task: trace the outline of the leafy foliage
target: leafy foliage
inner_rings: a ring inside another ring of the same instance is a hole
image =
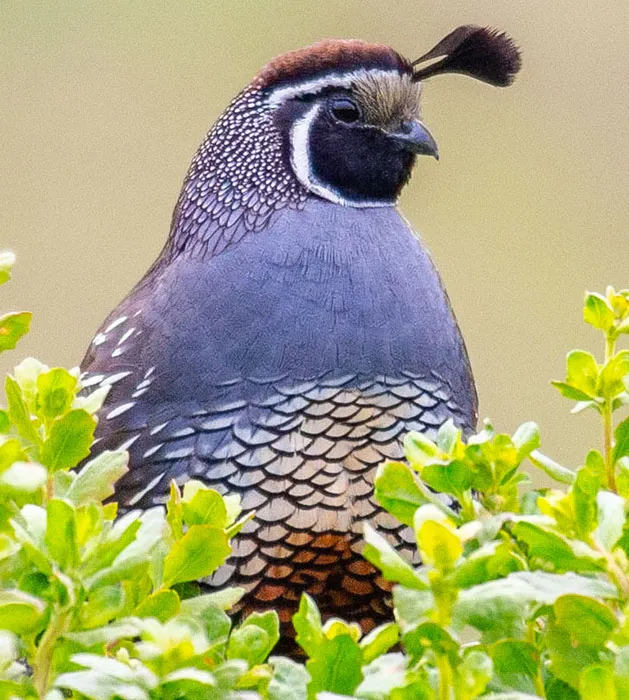
[[[89,450],[106,388],[85,396],[78,372],[48,367],[32,359],[24,360],[6,380],[6,407],[0,417],[0,698],[174,699],[179,698],[298,700],[361,698],[367,700],[470,700],[481,697],[495,700],[629,698],[629,629],[625,620],[629,599],[629,420],[612,420],[629,400],[629,352],[615,349],[619,337],[629,332],[629,292],[610,289],[604,295],[586,294],[583,317],[606,337],[603,361],[581,350],[568,353],[566,379],[554,385],[581,410],[592,408],[602,417],[603,450],[590,450],[576,471],[561,466],[541,452],[538,426],[526,422],[511,436],[497,432],[488,421],[477,435],[465,436],[449,421],[433,439],[413,432],[405,438],[406,460],[381,464],[375,480],[375,493],[383,508],[414,530],[423,565],[416,567],[401,557],[381,533],[366,527],[364,555],[394,586],[392,620],[365,635],[356,623],[333,619],[323,622],[314,600],[304,594],[293,620],[301,661],[270,655],[280,636],[275,612],[253,613],[235,626],[227,613],[243,596],[241,588],[200,595],[195,581],[216,571],[231,553],[230,542],[252,514],[242,515],[237,497],[224,497],[192,480],[181,490],[172,483],[167,505],[117,517],[115,503],[105,503],[128,464],[125,452],[108,452],[89,460]],[[552,488],[532,490],[524,465],[545,471],[557,484]],[[12,259],[0,255],[0,282],[8,280]],[[437,492],[453,496],[461,507],[454,509]]]

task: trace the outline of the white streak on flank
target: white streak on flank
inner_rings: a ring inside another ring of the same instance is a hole
[[[109,376],[104,378],[102,382],[103,385],[112,385],[125,378],[131,374],[131,371],[123,371]]]
[[[123,354],[124,348],[117,348],[112,352],[111,356],[112,358],[117,357]]]
[[[165,476],[166,472],[164,472],[156,477],[148,484],[146,488],[136,494],[128,501],[128,505],[134,505],[140,501],[143,496],[157,485],[162,479]]]
[[[136,317],[142,313],[142,309],[137,310],[134,314],[134,317]]]
[[[185,427],[173,433],[170,437],[173,438],[180,438],[189,436],[195,434],[196,431],[191,427]]]
[[[169,451],[164,454],[162,458],[170,460],[181,459],[186,458],[190,456],[194,453],[194,447],[185,447],[183,448],[177,448]]]
[[[144,376],[147,378],[151,376],[155,370],[155,365],[147,370]]]
[[[126,316],[122,316],[112,322],[105,330],[106,331],[103,332],[108,333],[112,330],[126,321],[128,317]]]
[[[164,443],[158,443],[149,449],[144,453],[143,458],[147,458],[151,456],[157,452],[162,446],[163,448]]]
[[[124,451],[125,450],[126,450],[130,447],[139,439],[140,435],[141,434],[137,434],[124,442],[116,449]]]
[[[107,335],[103,333],[98,333],[94,338],[92,342],[93,345],[98,346],[104,343],[107,339]]]
[[[136,390],[141,390],[149,387],[151,383],[151,379],[144,379],[136,386]]]
[[[136,329],[133,327],[129,329],[121,336],[121,337],[118,342],[117,345],[121,345],[134,333]]]
[[[144,388],[134,391],[132,394],[132,398],[138,398],[144,394],[148,391],[148,388]]]
[[[96,385],[100,384],[104,379],[106,375],[100,374],[96,374],[87,377],[86,379],[82,379],[81,382],[83,388],[87,388]]]
[[[128,402],[117,407],[110,412],[106,415],[106,419],[109,420],[119,416],[127,411],[132,408],[135,404],[135,402]]]
[[[362,69],[337,73],[332,70],[329,74],[318,78],[304,81],[290,86],[277,88],[271,91],[268,98],[268,103],[274,107],[278,107],[290,99],[305,94],[315,94],[330,87],[352,88],[353,83],[368,76],[374,78],[395,74],[399,76],[403,75],[397,70],[370,69]]]
[[[151,436],[155,435],[165,428],[168,425],[169,421],[160,424],[154,427],[150,430],[150,434]]]
[[[312,106],[301,119],[295,122],[291,131],[291,165],[297,178],[308,190],[329,201],[344,206],[359,208],[394,206],[396,201],[374,201],[366,200],[358,201],[345,199],[337,190],[321,181],[312,172],[310,160],[309,135],[311,126],[324,104],[320,103]]]

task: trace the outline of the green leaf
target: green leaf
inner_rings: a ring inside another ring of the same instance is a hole
[[[75,467],[80,461],[88,455],[93,439],[97,420],[83,409],[75,409],[53,421],[49,434],[41,449],[41,460],[43,464],[53,471]]]
[[[568,632],[572,641],[592,646],[603,646],[619,624],[615,616],[607,605],[589,596],[570,594],[560,596],[555,602],[554,607],[556,624]]]
[[[22,391],[19,385],[15,379],[8,374],[5,380],[5,391],[7,399],[8,409],[8,415],[12,424],[21,436],[26,440],[36,446],[41,445],[41,439],[31,419],[30,414],[22,396]]]
[[[321,618],[319,611],[313,599],[307,593],[302,593],[298,610],[293,616],[292,620],[296,635],[296,641],[308,656],[314,656],[322,644],[324,639]]]
[[[600,700],[602,697],[606,700],[617,700],[617,694],[612,670],[601,665],[597,665],[588,667],[581,672],[579,679],[579,689],[582,700]]]
[[[587,292],[585,296],[583,314],[585,322],[607,333],[612,328],[615,318],[614,312],[607,298],[600,294],[593,292]]]
[[[407,433],[404,439],[404,444],[405,456],[413,469],[420,471],[426,464],[447,458],[447,457],[437,445],[424,434],[413,431]]]
[[[536,690],[535,679],[540,671],[540,651],[532,644],[521,640],[507,639],[496,642],[488,649],[493,661],[495,679],[502,687],[533,694]]]
[[[192,525],[180,540],[176,541],[164,560],[164,586],[171,586],[176,583],[195,580],[211,575],[218,567],[224,563],[231,550],[224,531],[218,528],[206,525]]]
[[[386,623],[377,627],[367,634],[359,643],[363,656],[363,664],[368,664],[377,657],[387,652],[399,642],[400,633],[398,625],[392,622]]]
[[[403,586],[396,586],[393,590],[393,595],[394,607],[396,614],[396,618],[402,629],[406,630],[409,626],[414,625],[425,620],[430,611],[435,608],[436,605],[432,591],[428,590],[419,590],[407,588]]]
[[[437,492],[449,494],[459,497],[466,491],[471,488],[475,475],[469,464],[461,460],[454,460],[445,465],[433,464],[425,466],[422,471],[422,480],[430,487]]]
[[[116,617],[124,608],[125,600],[123,590],[120,584],[103,587],[91,593],[85,603],[80,607],[80,614],[81,628],[88,629],[102,626],[106,624]]]
[[[528,422],[520,425],[512,437],[512,441],[518,451],[518,458],[523,459],[529,456],[531,452],[538,449],[541,443],[539,428],[535,422]]]
[[[207,671],[189,667],[180,668],[166,675],[161,681],[162,697],[170,699],[179,698],[184,698],[187,700],[203,700],[214,695],[213,689],[216,690],[218,684],[215,675]]]
[[[627,418],[618,425],[615,431],[615,444],[612,456],[614,463],[623,457],[629,456],[629,418]]]
[[[566,384],[575,390],[581,392],[585,399],[596,397],[596,392],[599,375],[599,368],[594,357],[591,353],[579,350],[573,350],[567,354],[566,361]]]
[[[53,368],[37,377],[37,416],[43,419],[51,420],[66,413],[72,405],[77,388],[78,379],[63,368]]]
[[[4,496],[17,496],[27,494],[33,494],[42,488],[46,483],[48,475],[46,469],[37,463],[31,462],[17,461],[0,473],[0,489]]]
[[[473,649],[466,654],[458,669],[463,684],[470,697],[475,697],[482,694],[491,678],[493,673],[493,664],[489,655],[481,651]]]
[[[7,469],[16,462],[20,462],[26,460],[27,456],[23,449],[19,440],[14,438],[9,438],[0,443],[0,472],[1,472]]]
[[[614,663],[614,668],[616,687],[621,700],[629,697],[629,646],[624,646],[619,648]]]
[[[31,312],[13,312],[0,316],[0,352],[14,348],[21,337],[28,333],[32,317]]]
[[[459,588],[467,588],[487,581],[505,577],[510,573],[524,568],[523,560],[514,554],[506,542],[491,542],[482,546],[463,558],[457,565],[452,575],[454,584]]]
[[[487,635],[486,642],[492,642],[509,637],[522,637],[526,621],[534,608],[540,605],[552,605],[558,597],[569,593],[602,598],[615,598],[618,594],[615,586],[605,581],[578,575],[573,573],[554,574],[538,571],[532,572],[521,571],[510,574],[505,578],[487,582],[461,591],[454,607],[454,615],[458,625],[470,624]]]
[[[596,541],[600,543],[606,550],[612,551],[621,537],[623,533],[625,518],[625,500],[616,494],[606,491],[600,491],[597,495],[598,519],[598,526],[594,534]]]
[[[604,397],[611,400],[617,397],[625,391],[625,380],[629,373],[629,351],[624,350],[611,357],[601,370],[597,390]]]
[[[191,480],[184,485],[182,502],[183,518],[187,525],[208,525],[222,529],[226,527],[227,514],[225,505],[222,496],[216,491],[205,487],[202,482]]]
[[[114,493],[116,481],[122,477],[128,470],[128,453],[120,451],[105,451],[85,464],[72,483],[67,494],[67,498],[78,505],[90,502],[102,502]]]
[[[416,477],[407,465],[401,462],[389,462],[382,463],[378,468],[374,482],[376,499],[381,506],[401,522],[409,526],[413,526],[413,516],[418,507],[427,502],[416,481]]]
[[[547,627],[545,638],[546,653],[550,661],[549,668],[553,675],[576,690],[578,690],[580,672],[586,667],[600,663],[604,656],[602,648],[597,645],[590,645],[586,643],[582,643],[572,638],[569,631],[561,626],[556,624],[551,616]]]
[[[170,527],[173,538],[177,540],[181,538],[183,534],[183,511],[181,493],[179,487],[173,479],[170,483],[169,496],[166,506],[166,520]]]
[[[18,590],[0,591],[0,630],[7,630],[19,635],[31,634],[39,629],[42,623],[42,619],[47,605],[40,599]]]
[[[329,691],[340,694],[352,695],[363,678],[361,668],[362,652],[357,643],[348,635],[340,635],[330,639],[325,639],[317,651],[315,656],[307,662],[306,668],[312,679],[308,688],[310,698],[314,698],[321,691]]]
[[[597,494],[602,485],[603,475],[598,469],[587,465],[577,470],[575,482],[572,487],[571,492],[574,506],[577,535],[586,540],[589,535],[596,527],[598,523],[598,517]]]
[[[281,657],[271,657],[270,662],[273,669],[273,674],[267,689],[268,700],[307,700],[307,686],[310,680],[309,675],[303,666],[290,659]]]
[[[9,432],[10,428],[10,422],[8,413],[5,409],[0,409],[0,434],[5,434]]]
[[[152,617],[157,619],[161,622],[165,622],[179,613],[180,609],[180,602],[179,597],[175,591],[169,590],[161,590],[154,593],[140,603],[140,605],[134,610],[133,615],[139,617]]]
[[[428,650],[432,650],[436,655],[456,655],[459,648],[459,644],[453,637],[448,630],[433,622],[423,622],[405,630],[402,639],[405,650],[410,657],[410,664],[415,665],[424,655]]]
[[[456,532],[445,524],[434,520],[425,520],[416,531],[417,540],[422,560],[433,565],[440,570],[450,570],[462,554],[463,548],[462,541]]]
[[[231,659],[238,658],[245,659],[250,667],[263,663],[279,639],[279,619],[275,611],[268,611],[264,613],[251,613],[237,629],[233,630],[230,636],[227,651],[227,658]]]
[[[142,631],[142,624],[140,620],[128,619],[122,622],[119,622],[86,631],[68,632],[63,636],[85,647],[92,647],[101,644],[107,644],[112,645],[122,639],[132,638],[138,636]]]
[[[76,566],[79,557],[77,539],[77,531],[75,511],[71,504],[61,499],[51,499],[46,506],[47,520],[45,542],[48,552],[53,560],[57,562],[62,570],[72,569]]]
[[[439,448],[447,455],[451,456],[460,443],[461,437],[461,430],[457,428],[452,419],[447,419],[440,427],[437,434],[436,443]]]
[[[14,265],[16,260],[15,256],[12,252],[6,251],[2,251],[0,254],[0,285],[4,284],[11,279],[11,270]]]
[[[112,385],[103,385],[86,396],[83,395],[75,396],[72,407],[76,409],[82,409],[93,415],[99,411],[100,411],[111,389]]]
[[[516,540],[521,548],[525,549],[528,559],[537,565],[543,565],[557,572],[568,571],[596,571],[602,569],[602,564],[596,552],[586,550],[585,546],[581,545],[582,551],[590,556],[581,556],[576,550],[577,543],[568,541],[559,535],[531,522],[520,521],[506,524],[505,528]]]
[[[355,697],[367,700],[382,700],[391,698],[393,700],[432,700],[436,697],[426,677],[416,673],[411,675],[407,671],[407,660],[401,653],[391,653],[376,658],[368,665],[363,667],[364,679],[355,691]]]
[[[575,479],[575,475],[573,471],[562,466],[549,457],[537,450],[533,450],[529,456],[529,461],[534,466],[546,473],[550,478],[563,484],[571,484]]]
[[[392,582],[399,583],[409,588],[426,589],[427,585],[419,576],[412,566],[401,557],[386,540],[373,530],[369,525],[365,524],[364,529],[365,546],[363,552],[363,557],[381,571],[386,579]]]
[[[195,617],[201,616],[204,610],[210,607],[215,607],[225,611],[229,610],[240,601],[245,594],[245,589],[237,587],[228,587],[212,593],[197,596],[181,601],[181,613]]]

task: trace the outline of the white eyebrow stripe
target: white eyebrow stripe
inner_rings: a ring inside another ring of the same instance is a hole
[[[294,85],[271,89],[267,102],[274,107],[278,107],[288,100],[300,95],[317,93],[328,87],[337,87],[350,88],[354,82],[368,76],[375,78],[394,74],[402,77],[402,73],[395,69],[384,70],[380,69],[362,69],[336,74],[332,71],[327,75],[314,79],[303,81]]]

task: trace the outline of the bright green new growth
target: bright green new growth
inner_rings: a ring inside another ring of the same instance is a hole
[[[391,621],[364,636],[357,624],[335,619],[323,623],[314,601],[305,594],[293,622],[305,663],[269,655],[280,637],[276,613],[252,614],[235,627],[227,614],[244,593],[238,588],[200,596],[195,581],[216,571],[231,553],[230,541],[245,524],[237,497],[224,497],[192,480],[180,491],[173,483],[167,505],[117,518],[115,504],[102,505],[127,467],[126,452],[108,452],[86,462],[106,388],[84,396],[77,370],[51,369],[32,359],[23,361],[6,380],[6,408],[0,417],[0,698],[176,699],[289,700],[360,698],[367,700],[493,700],[629,698],[629,630],[625,618],[629,597],[629,418],[614,426],[614,415],[629,401],[629,352],[615,348],[620,335],[629,333],[629,290],[585,295],[584,318],[604,334],[605,353],[601,364],[587,352],[568,353],[566,380],[554,383],[563,395],[578,402],[574,410],[593,408],[602,416],[602,451],[591,450],[578,470],[568,470],[541,453],[538,426],[526,422],[512,436],[496,433],[490,424],[466,440],[451,422],[443,425],[434,441],[413,432],[405,438],[406,462],[384,462],[375,480],[376,497],[386,510],[414,530],[423,565],[416,568],[401,557],[378,532],[366,527],[364,556],[396,584]],[[28,326],[9,320],[26,313],[0,317],[0,349],[12,348]],[[555,480],[557,488],[531,490],[523,465],[528,462]],[[9,279],[13,256],[0,255],[0,284]],[[461,509],[448,508],[435,491],[456,497]]]

